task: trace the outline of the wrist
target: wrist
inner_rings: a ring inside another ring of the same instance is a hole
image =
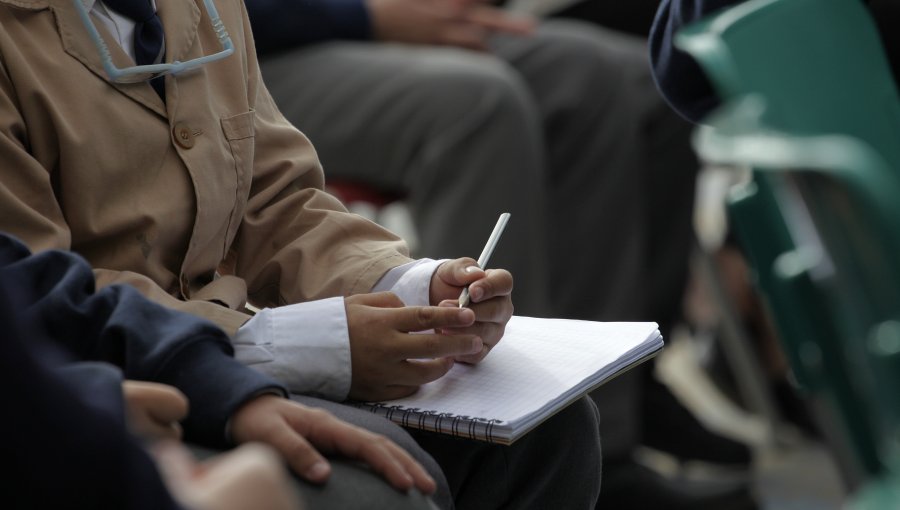
[[[268,402],[274,399],[282,399],[286,398],[285,394],[277,387],[260,389],[260,392],[252,396],[239,406],[226,423],[225,434],[226,439],[230,445],[236,445],[254,439],[245,437],[246,433],[245,426],[258,422],[259,417],[258,410],[262,407],[264,408],[268,406]]]

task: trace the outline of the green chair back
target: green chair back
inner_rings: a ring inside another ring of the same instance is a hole
[[[841,133],[850,135],[870,144],[895,168],[900,168],[900,144],[896,135],[900,130],[900,104],[878,33],[862,0],[753,0],[738,5],[708,20],[684,29],[676,42],[700,62],[720,95],[727,100],[750,93],[765,94],[766,107],[764,122],[797,133]]]

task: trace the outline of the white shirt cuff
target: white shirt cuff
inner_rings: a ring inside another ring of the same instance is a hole
[[[326,299],[261,310],[241,327],[233,339],[236,360],[261,371],[285,385],[290,392],[319,397],[335,401],[345,400],[349,393],[351,381],[351,361],[349,337],[344,301],[341,296]]]
[[[408,306],[426,306],[430,304],[429,294],[431,278],[436,270],[447,259],[437,260],[423,258],[396,267],[387,272],[373,287],[372,292],[390,291],[394,293]]]
[[[349,336],[344,301],[341,296],[327,299],[261,310],[241,327],[233,338],[236,359],[270,376],[285,386],[292,393],[316,396],[334,401],[344,401],[349,394],[352,372]],[[424,306],[429,304],[430,281],[434,272],[445,260],[420,259],[394,268],[387,272],[373,288],[372,292],[393,291],[407,306]]]

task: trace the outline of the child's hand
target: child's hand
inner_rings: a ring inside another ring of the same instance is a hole
[[[138,437],[145,439],[180,439],[182,432],[179,422],[187,416],[188,410],[188,400],[177,388],[163,384],[141,381],[125,380],[122,385],[126,408],[127,421],[129,430]]]
[[[478,267],[476,261],[470,258],[460,258],[443,263],[436,271],[431,279],[430,294],[430,303],[444,307],[457,307],[459,296],[465,286],[469,285],[470,302],[469,307],[475,312],[476,322],[468,327],[442,328],[441,332],[448,334],[473,334],[482,339],[483,349],[478,353],[454,357],[457,361],[476,363],[482,360],[503,336],[506,325],[514,312],[511,296],[513,285],[513,277],[508,271],[501,269],[489,269],[485,271]]]
[[[430,306],[406,306],[394,293],[378,293],[353,295],[344,299],[350,339],[352,375],[350,397],[359,400],[379,401],[399,398],[413,393],[421,385],[439,378],[452,368],[455,357],[481,352],[483,344],[478,337],[467,332],[450,335],[429,331],[472,326],[476,315],[470,310],[449,309]]]
[[[243,445],[229,452],[220,454],[202,462],[197,462],[185,447],[176,441],[163,441],[153,446],[151,450],[163,479],[170,492],[179,503],[187,508],[197,510],[252,510],[257,509],[280,510],[299,510],[302,506],[289,482],[288,475],[276,453],[270,448],[259,443]]]
[[[262,395],[243,405],[233,416],[231,422],[232,438],[238,442],[260,441],[274,447],[287,461],[293,470],[304,479],[314,483],[325,483],[332,469],[320,452],[341,455],[364,462],[396,488],[404,491],[414,487],[428,495],[436,489],[435,483],[420,464],[398,445],[386,438],[340,420],[324,410],[310,408],[296,402],[272,395]]]

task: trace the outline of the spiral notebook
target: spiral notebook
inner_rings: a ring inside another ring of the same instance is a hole
[[[359,407],[370,410],[403,426],[502,444],[511,444],[536,426],[586,393],[659,352],[664,344],[655,322],[601,322],[512,316],[502,340],[479,365],[457,364],[442,378],[423,386],[412,396],[387,402],[355,403]]]

